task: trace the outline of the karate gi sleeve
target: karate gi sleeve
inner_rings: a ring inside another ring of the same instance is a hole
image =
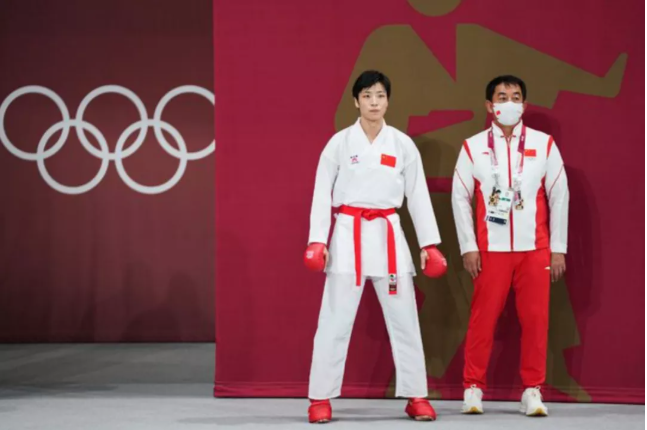
[[[473,174],[474,165],[471,156],[467,142],[465,142],[459,154],[453,178],[452,189],[452,208],[461,252],[461,256],[469,252],[479,251],[475,235],[472,202],[475,184]]]
[[[420,154],[415,145],[411,141],[412,146],[411,153],[411,158],[408,163],[404,168],[405,188],[405,195],[407,199],[407,206],[414,225],[419,245],[421,249],[430,245],[435,245],[440,244],[441,240],[427,185]]]
[[[339,169],[339,164],[337,160],[337,149],[334,138],[330,140],[320,157],[316,173],[315,182],[310,218],[310,227],[308,243],[320,243],[327,244],[331,222],[332,192]]]
[[[562,158],[560,153],[556,145],[552,143],[549,147],[546,170],[545,185],[547,192],[547,196],[549,209],[550,227],[550,244],[551,252],[558,253],[567,253],[567,241],[568,219],[569,192],[567,179]]]

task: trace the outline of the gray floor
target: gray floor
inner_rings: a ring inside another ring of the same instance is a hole
[[[41,429],[101,430],[106,429],[189,429],[218,428],[254,429],[264,427],[283,429],[314,428],[304,419],[308,401],[301,399],[215,399],[211,396],[214,355],[214,344],[142,344],[96,345],[0,345],[0,430]],[[333,402],[335,421],[324,428],[354,429],[365,428],[399,429],[426,426],[449,429],[612,429],[645,429],[645,406],[549,404],[550,418],[527,418],[517,413],[517,403],[487,402],[484,416],[463,416],[458,413],[459,402],[443,401],[434,402],[440,419],[434,423],[417,423],[406,419],[403,414],[404,400],[364,400],[342,399]]]

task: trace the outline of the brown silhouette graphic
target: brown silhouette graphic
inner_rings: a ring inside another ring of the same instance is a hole
[[[403,131],[407,130],[409,119],[414,116],[427,116],[432,111],[472,111],[473,119],[412,137],[421,153],[426,177],[451,178],[462,142],[467,138],[483,130],[487,120],[485,105],[484,88],[491,79],[498,75],[511,74],[521,77],[531,90],[530,103],[552,109],[559,91],[565,91],[610,98],[618,95],[628,55],[621,54],[604,77],[599,77],[478,25],[462,24],[456,27],[456,80],[452,78],[412,27],[407,25],[390,25],[377,28],[365,41],[336,112],[335,125],[339,131],[355,120],[357,112],[348,100],[355,77],[366,69],[377,69],[388,75],[394,84],[387,120],[389,124]],[[448,260],[448,271],[445,277],[435,280],[418,275],[415,283],[426,296],[419,313],[428,375],[434,378],[441,378],[464,340],[468,324],[473,286],[469,275],[463,268],[452,214],[450,194],[433,192],[431,196],[443,242],[440,248]],[[547,377],[548,384],[579,401],[590,401],[590,396],[568,372],[563,350],[579,345],[579,334],[566,286],[563,280],[551,286],[551,298]],[[461,0],[407,0],[417,11],[428,16],[441,16],[454,10]],[[414,257],[420,254],[409,213],[404,210],[399,214]],[[393,380],[387,396],[394,396]],[[439,398],[439,393],[431,392],[429,396]]]

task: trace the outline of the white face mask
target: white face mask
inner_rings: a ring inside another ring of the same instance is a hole
[[[510,101],[503,103],[494,103],[493,108],[495,116],[499,123],[506,126],[513,126],[517,124],[520,120],[523,113],[524,108],[522,103],[517,103]]]

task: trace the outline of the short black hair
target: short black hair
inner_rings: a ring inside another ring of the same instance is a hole
[[[527,96],[527,91],[526,86],[523,80],[515,76],[509,75],[504,75],[495,78],[489,82],[486,88],[486,100],[493,101],[494,94],[496,87],[502,84],[506,86],[519,86],[521,90],[522,94],[523,101],[525,101]]]
[[[390,98],[391,88],[391,83],[388,77],[382,73],[378,71],[374,70],[368,70],[359,75],[354,84],[352,90],[353,98],[358,99],[360,94],[363,89],[369,88],[379,83],[383,85],[387,94],[387,98]]]

